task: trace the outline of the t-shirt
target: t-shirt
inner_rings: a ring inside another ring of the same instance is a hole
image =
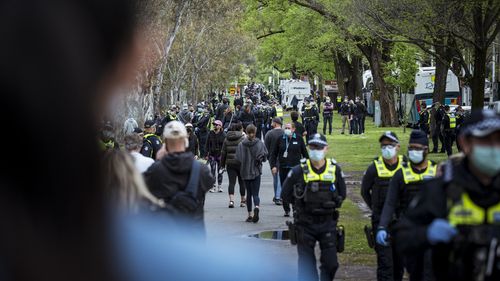
[[[141,154],[137,152],[132,152],[130,153],[134,161],[134,164],[136,168],[140,173],[143,173],[155,162],[152,158],[146,157]]]

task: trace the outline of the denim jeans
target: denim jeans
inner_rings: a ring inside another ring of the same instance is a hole
[[[273,181],[274,195],[275,199],[280,199],[281,191],[281,185],[280,180],[279,173],[275,173],[277,174],[273,175]]]

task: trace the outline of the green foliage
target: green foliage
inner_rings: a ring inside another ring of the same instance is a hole
[[[418,70],[418,66],[416,62],[418,58],[417,55],[417,48],[409,44],[403,43],[395,43],[393,47],[391,55],[392,59],[390,63],[385,66],[387,71],[385,79],[387,82],[396,88],[400,88],[403,93],[409,93],[410,90],[415,87],[415,75]]]

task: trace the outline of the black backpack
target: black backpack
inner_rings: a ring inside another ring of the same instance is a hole
[[[199,205],[199,201],[197,198],[198,187],[200,175],[201,164],[198,160],[193,160],[192,167],[188,183],[186,189],[182,190],[178,190],[169,202],[167,202],[167,208],[174,213],[187,214],[191,214],[195,212]]]

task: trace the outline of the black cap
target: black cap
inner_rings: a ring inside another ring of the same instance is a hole
[[[282,125],[283,125],[283,123],[281,119],[282,118],[276,117],[274,118],[273,118],[272,122]]]
[[[146,120],[144,124],[145,129],[146,128],[150,128],[154,126],[155,124],[154,120]]]
[[[382,142],[383,139],[386,138],[394,142],[399,143],[399,140],[397,136],[394,132],[390,131],[386,131],[379,139],[379,142]]]
[[[461,135],[479,137],[479,138],[487,136],[495,132],[500,130],[500,116],[492,110],[474,110],[471,114],[465,121],[461,127],[460,132]]]
[[[312,138],[308,141],[308,145],[314,145],[320,147],[324,147],[328,146],[327,140],[325,136],[321,134],[317,133],[315,134],[314,134]]]
[[[136,129],[135,127],[133,132],[137,134],[143,133],[143,130],[142,129],[137,127]]]
[[[428,138],[426,133],[420,130],[413,130],[410,135],[409,143],[422,144],[420,145],[428,146],[429,144]]]

